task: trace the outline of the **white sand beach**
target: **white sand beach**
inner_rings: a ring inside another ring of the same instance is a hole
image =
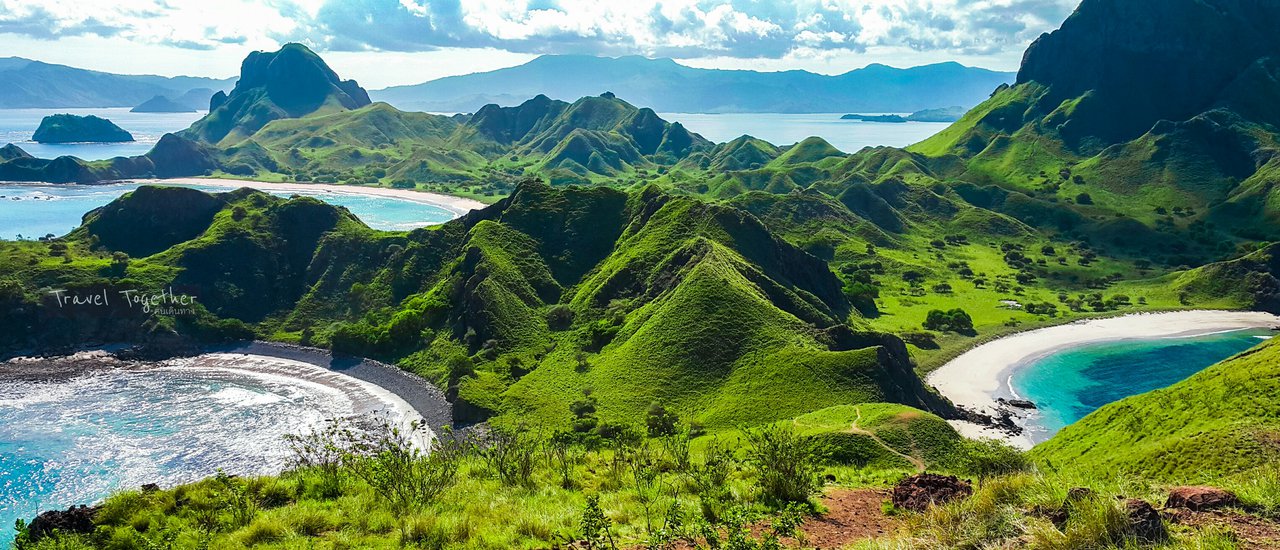
[[[973,348],[928,375],[926,381],[954,403],[973,411],[989,413],[997,409],[996,397],[1009,394],[1008,380],[1011,373],[1057,351],[1086,344],[1129,340],[1188,337],[1255,328],[1268,328],[1280,326],[1280,316],[1259,312],[1198,310],[1161,313],[1142,313],[1110,318],[1087,320],[1015,334]],[[1030,440],[1006,435],[971,423],[957,421],[952,424],[969,437],[996,437],[1025,448],[1032,446]]]
[[[459,216],[471,211],[485,208],[487,204],[471,199],[437,193],[412,190],[354,185],[345,185],[310,183],[281,183],[215,178],[174,178],[170,179],[142,179],[126,180],[135,183],[161,185],[192,185],[225,187],[231,189],[247,187],[265,191],[349,194],[353,195],[376,196],[401,199],[440,207],[450,211]]]

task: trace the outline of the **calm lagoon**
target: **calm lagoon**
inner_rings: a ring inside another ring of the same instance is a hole
[[[84,214],[103,205],[140,186],[134,183],[94,185],[28,184],[0,183],[0,239],[35,238],[50,235],[61,236],[78,227]],[[314,197],[334,205],[345,207],[371,227],[383,230],[406,230],[445,222],[456,216],[449,210],[423,202],[391,197],[362,195],[356,187],[349,193],[331,193],[320,191],[270,191],[277,196],[305,195]],[[230,188],[217,186],[183,185],[209,192],[227,192]]]
[[[1053,353],[1013,372],[1008,382],[1014,396],[1032,401],[1039,407],[1026,422],[1027,434],[1034,444],[1046,440],[1063,428],[1106,404],[1131,396],[1170,386],[1216,363],[1259,344],[1273,333],[1264,329],[1249,329],[1197,336],[1134,340],[1087,344]]]

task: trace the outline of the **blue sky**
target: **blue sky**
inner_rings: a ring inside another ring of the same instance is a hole
[[[1025,48],[1039,34],[1057,28],[1079,0],[799,0],[791,2],[748,0],[171,0],[0,0],[0,53],[114,72],[232,76],[246,53],[297,40],[319,50],[340,74],[376,88],[516,65],[542,54],[566,53],[671,57],[689,66],[767,70],[803,69],[830,74],[841,73],[875,62],[898,66],[911,66],[949,60],[1001,70],[1015,70]]]

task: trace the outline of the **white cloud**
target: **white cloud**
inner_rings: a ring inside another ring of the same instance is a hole
[[[788,3],[745,0],[301,0],[97,0],[90,10],[84,1],[54,0],[0,0],[0,31],[47,39],[79,35],[116,36],[139,42],[205,49],[225,43],[267,44],[290,38],[337,50],[428,51],[444,47],[492,47],[527,53],[559,52],[761,58],[780,58],[807,47],[861,50],[872,47],[905,47],[921,51],[942,50],[965,52],[1020,49],[1035,36],[1056,26],[1078,0],[796,0]]]
[[[387,60],[421,52],[500,51],[525,57],[545,53],[666,56],[701,65],[712,63],[728,67],[808,68],[829,67],[854,59],[882,60],[882,55],[906,65],[949,59],[975,60],[1004,69],[1015,67],[1022,51],[1036,36],[1057,26],[1080,0],[341,0],[0,0],[0,47],[33,41],[89,42],[137,46],[149,46],[240,55],[248,49],[273,49],[285,41],[301,41],[331,56],[338,52],[377,52]]]

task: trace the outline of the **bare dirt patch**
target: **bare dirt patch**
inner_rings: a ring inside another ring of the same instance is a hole
[[[1280,548],[1280,525],[1277,521],[1231,511],[1216,511],[1196,512],[1179,509],[1165,510],[1166,516],[1175,523],[1201,529],[1211,527],[1224,528],[1231,531],[1236,536],[1238,548],[1249,550],[1273,549]]]

